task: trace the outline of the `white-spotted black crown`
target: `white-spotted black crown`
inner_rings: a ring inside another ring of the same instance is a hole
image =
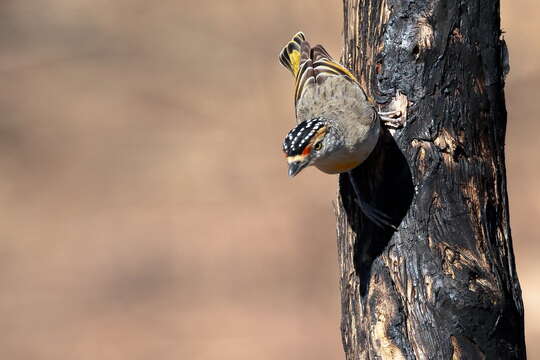
[[[321,117],[317,117],[309,120],[306,120],[300,123],[288,133],[284,140],[283,145],[283,150],[287,156],[293,156],[301,154],[305,148],[309,143],[311,139],[317,132],[321,128],[326,124],[325,120]]]

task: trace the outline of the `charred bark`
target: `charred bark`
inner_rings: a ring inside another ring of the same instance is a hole
[[[505,44],[501,37],[498,0],[451,1],[447,0],[344,0],[344,63],[354,70],[370,96],[384,110],[390,106],[398,90],[405,95],[408,103],[405,127],[394,132],[385,131],[371,157],[354,171],[355,179],[372,204],[400,222],[397,231],[379,229],[364,218],[355,206],[349,178],[341,174],[337,214],[338,245],[341,277],[343,343],[347,359],[525,359],[525,348],[522,298],[515,267],[509,223],[504,151],[506,120],[504,80],[507,65]]]

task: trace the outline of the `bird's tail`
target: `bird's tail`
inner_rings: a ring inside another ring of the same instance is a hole
[[[302,44],[306,41],[305,36],[302,32],[298,32],[286,46],[282,50],[279,57],[280,62],[284,66],[296,77],[298,73],[300,68],[302,48]]]

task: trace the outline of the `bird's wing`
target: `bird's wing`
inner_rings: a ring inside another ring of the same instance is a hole
[[[327,78],[336,76],[343,77],[349,81],[358,84],[358,82],[352,73],[333,59],[324,48],[322,45],[317,45],[311,48],[303,33],[299,32],[293,38],[282,50],[279,58],[281,63],[288,69],[289,69],[295,78],[295,92],[294,99],[296,105],[307,88],[314,86],[321,85]]]
[[[316,82],[319,84],[323,82],[325,78],[333,76],[344,76],[348,80],[352,82],[358,83],[355,77],[350,71],[340,64],[333,59],[328,53],[322,45],[316,45],[311,49],[310,53],[316,78]]]
[[[282,50],[279,57],[280,63],[290,71],[295,78],[297,75],[300,67],[301,45],[305,40],[305,36],[302,32],[298,32],[286,46]]]

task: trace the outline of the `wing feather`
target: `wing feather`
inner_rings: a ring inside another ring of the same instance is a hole
[[[317,45],[311,48],[303,33],[299,32],[293,38],[282,50],[279,58],[281,63],[288,69],[289,69],[295,78],[295,91],[294,100],[296,105],[298,101],[307,88],[314,86],[321,85],[328,77],[341,76],[354,83],[358,83],[354,75],[347,69],[338,63],[333,59],[322,45]]]

